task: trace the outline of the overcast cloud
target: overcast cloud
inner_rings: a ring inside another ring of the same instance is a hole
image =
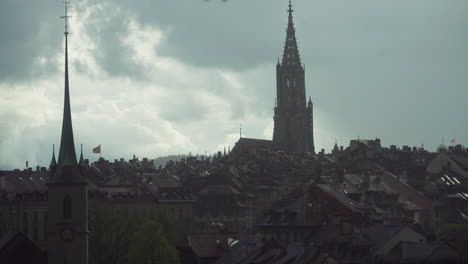
[[[275,66],[283,48],[287,18],[287,1],[273,0],[248,0],[212,1],[194,0],[154,1],[105,0],[101,1],[73,1],[71,10],[69,50],[71,96],[75,143],[84,145],[85,156],[94,161],[97,157],[90,150],[101,143],[104,158],[155,157],[168,154],[189,153],[212,153],[236,142],[239,136],[239,124],[243,123],[243,136],[272,139],[272,118],[276,85]],[[444,136],[447,144],[455,136],[457,143],[468,145],[467,101],[468,95],[468,2],[464,0],[402,0],[386,1],[364,0],[294,0],[294,17],[301,58],[306,68],[306,90],[314,102],[316,148],[330,150],[336,137],[340,145],[347,145],[350,139],[380,137],[384,145],[424,145],[433,151]],[[64,13],[61,1],[49,0],[39,1],[1,0],[0,8],[0,169],[21,168],[28,159],[30,166],[47,166],[50,160],[52,144],[59,145],[63,97],[63,22],[58,18]]]

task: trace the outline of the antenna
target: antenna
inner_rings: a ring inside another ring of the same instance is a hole
[[[72,17],[70,16],[72,15],[68,15],[68,7],[70,4],[70,2],[65,1],[63,2],[65,6],[65,16],[61,16],[60,18],[65,19],[65,30],[64,34],[67,35],[68,35],[68,18]]]

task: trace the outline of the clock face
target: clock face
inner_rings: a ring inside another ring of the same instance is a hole
[[[64,241],[69,242],[73,240],[74,234],[72,229],[66,228],[67,229],[63,229],[61,233],[61,236]]]

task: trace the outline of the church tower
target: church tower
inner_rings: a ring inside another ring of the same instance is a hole
[[[65,46],[65,74],[64,97],[64,107],[61,140],[58,158],[56,163],[54,152],[52,159],[51,166],[51,174],[48,183],[48,215],[47,226],[48,260],[48,264],[88,264],[88,218],[87,213],[88,209],[87,188],[87,182],[81,175],[79,166],[76,155],[73,134],[70,104],[68,69],[68,28],[67,21],[68,17],[67,12],[68,3],[65,2]]]
[[[277,84],[277,99],[274,111],[274,127],[273,142],[276,148],[292,152],[309,152],[314,153],[313,126],[313,105],[311,99],[306,103],[304,68],[301,62],[296,40],[292,13],[293,13],[291,1],[289,1],[287,34],[286,37],[282,61],[278,61],[276,68]]]

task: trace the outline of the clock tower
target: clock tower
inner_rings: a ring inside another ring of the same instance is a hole
[[[61,140],[58,158],[58,161],[55,160],[55,154],[54,152],[50,168],[51,174],[47,184],[48,188],[48,213],[47,226],[48,264],[88,264],[88,224],[87,213],[88,209],[87,188],[87,181],[81,176],[79,165],[77,161],[74,142],[70,104],[70,100],[68,70],[68,17],[67,10],[69,2],[65,2],[65,22],[65,74],[64,97],[64,107]]]

